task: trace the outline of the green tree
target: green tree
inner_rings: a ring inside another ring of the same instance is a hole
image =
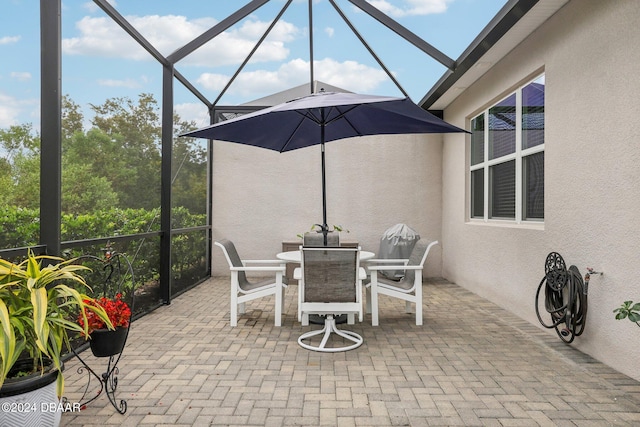
[[[35,208],[39,207],[40,145],[40,137],[33,131],[31,123],[11,126],[7,129],[0,129],[0,151],[5,155],[0,161],[0,183],[3,189],[0,199],[1,203],[27,208]]]
[[[206,147],[201,145],[196,138],[175,138],[173,147],[172,194],[173,207],[186,207],[191,213],[206,214],[207,188],[207,169],[208,153]],[[195,123],[182,121],[178,115],[174,113],[174,136],[196,128]]]
[[[64,179],[62,189],[64,195],[62,207],[62,212],[74,214],[92,212],[107,209],[118,205],[118,195],[112,188],[111,184],[106,177],[96,175],[89,165],[75,165],[75,168],[67,169],[62,173]]]
[[[91,105],[95,117],[91,120],[92,129],[84,130],[85,119],[81,109],[67,94],[62,99],[62,209],[65,214],[79,215],[111,207],[153,210],[158,208],[160,203],[161,125],[157,101],[149,94],[141,94],[136,101],[126,98],[112,98],[99,105]],[[40,173],[40,137],[30,123],[0,129],[0,183],[4,191],[0,194],[0,204],[33,209],[39,209]],[[208,150],[199,139],[175,137],[173,149],[173,208],[183,207],[194,213],[202,214],[206,212]],[[195,123],[184,121],[175,113],[174,118],[174,135],[194,129]]]
[[[33,152],[37,151],[40,145],[39,138],[34,134],[31,122],[26,124],[10,126],[7,130],[0,129],[0,143],[4,152],[6,153],[6,158],[10,159],[18,153]]]
[[[14,180],[13,194],[12,197],[14,205],[24,208],[36,209],[39,208],[40,198],[40,159],[39,154],[21,154],[16,156],[14,163],[14,170],[13,174]]]
[[[4,158],[0,158],[0,188],[4,189],[0,193],[0,206],[4,206],[8,205],[13,204],[13,186],[12,177],[11,173],[12,169],[11,165],[8,160]]]
[[[119,195],[122,206],[128,208],[140,208],[151,209],[160,205],[160,182],[161,156],[160,149],[161,125],[156,101],[151,94],[141,94],[137,103],[128,98],[110,98],[101,105],[92,105],[95,116],[92,120],[93,125],[118,144],[111,152],[103,153],[101,160],[108,164],[110,160],[105,157],[112,156],[120,161],[114,167],[123,167],[129,170],[128,179],[112,181],[113,188]]]
[[[62,136],[63,140],[67,139],[74,135],[77,132],[83,132],[84,130],[83,122],[84,118],[79,105],[74,102],[68,95],[64,95],[62,99],[62,114],[61,118],[62,124]]]
[[[107,207],[118,207],[120,203],[120,195],[115,188],[114,183],[129,179],[136,172],[129,169],[122,159],[126,155],[115,148],[119,144],[118,140],[110,137],[98,129],[91,129],[86,134],[82,132],[75,132],[72,137],[64,141],[63,159],[63,173],[62,200],[63,212],[80,214],[95,211]]]
[[[105,162],[109,162],[113,159],[109,154],[112,150],[115,142],[99,130],[91,130],[85,134],[83,127],[84,118],[78,105],[66,95],[62,101],[62,211],[68,214],[77,215],[118,206],[119,198],[112,186],[114,178],[106,174]]]

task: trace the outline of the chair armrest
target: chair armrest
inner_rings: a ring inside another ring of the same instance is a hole
[[[268,266],[263,266],[261,267],[230,267],[230,271],[252,271],[275,272],[283,272],[283,274],[286,270],[286,266],[272,266],[274,267]]]
[[[373,265],[366,267],[370,270],[378,271],[385,270],[422,270],[424,266],[418,265]]]
[[[242,260],[243,265],[254,264],[286,264],[286,261],[280,260],[268,259],[270,260]]]
[[[367,277],[367,273],[364,267],[359,267],[359,279],[361,280],[365,280]]]
[[[408,263],[409,259],[369,259],[363,262],[370,263],[398,263],[396,264],[403,263]]]

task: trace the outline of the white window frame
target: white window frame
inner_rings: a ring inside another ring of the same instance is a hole
[[[542,73],[527,81],[479,113],[472,116],[469,123],[484,114],[484,156],[483,161],[471,166],[472,156],[469,155],[468,169],[469,173],[467,187],[469,189],[467,197],[468,204],[467,211],[467,217],[470,222],[519,224],[539,224],[544,225],[544,218],[524,218],[525,207],[524,200],[524,190],[523,163],[527,156],[545,151],[545,143],[522,150],[522,89],[546,75]],[[516,114],[515,137],[515,152],[493,159],[489,159],[489,110],[496,105],[515,94],[516,100],[515,106]],[[491,201],[490,186],[490,170],[492,166],[508,162],[515,159],[515,218],[508,218],[490,217],[490,205]],[[484,169],[483,177],[484,181],[483,208],[483,217],[473,216],[473,197],[472,172]],[[469,142],[469,153],[473,148]]]

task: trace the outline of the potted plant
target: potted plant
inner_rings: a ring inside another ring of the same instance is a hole
[[[88,334],[90,338],[90,347],[95,357],[105,357],[112,356],[121,352],[125,344],[128,333],[129,324],[131,316],[131,311],[129,306],[126,302],[122,301],[122,294],[118,293],[113,299],[104,297],[94,300],[84,300],[88,305],[93,307],[98,306],[104,309],[112,325],[116,329],[109,329],[107,323],[95,312],[86,307],[78,316],[78,323],[81,327],[88,326]]]
[[[70,350],[69,335],[77,333],[88,336],[88,320],[82,326],[74,321],[79,311],[83,316],[90,312],[102,319],[109,328],[113,327],[103,307],[89,303],[93,299],[69,285],[90,289],[79,272],[90,269],[84,266],[75,264],[75,259],[69,260],[45,255],[35,256],[29,249],[27,259],[18,264],[0,258],[0,398],[8,410],[0,412],[0,416],[14,416],[21,412],[31,416],[40,411],[43,418],[38,425],[56,425],[60,418],[60,412],[46,409],[56,408],[64,388],[62,356]],[[15,397],[23,393],[33,393],[39,392],[44,396],[30,396],[26,399]],[[32,407],[20,407],[16,401],[28,402]],[[54,402],[39,400],[52,398]]]
[[[349,233],[349,230],[345,229],[343,226],[339,225],[333,225],[331,230],[327,225],[327,233],[335,232],[339,233],[345,231],[343,232]],[[324,229],[324,227],[320,224],[313,224],[311,228],[310,227],[310,232],[323,233]],[[301,239],[303,239],[305,233],[300,233],[300,234],[295,235]]]
[[[615,319],[620,320],[627,318],[632,322],[636,323],[640,328],[640,303],[633,303],[633,301],[625,301],[620,307],[614,310],[614,313],[617,313]]]

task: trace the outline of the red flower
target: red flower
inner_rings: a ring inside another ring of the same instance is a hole
[[[96,300],[84,300],[89,305],[103,307],[114,327],[128,327],[131,315],[131,311],[126,302],[122,301],[122,294],[118,293],[113,300],[103,297]],[[88,332],[89,334],[95,330],[107,328],[106,324],[93,311],[85,309],[85,312],[88,324]],[[84,319],[81,312],[78,317],[78,322],[80,326],[84,328]]]

